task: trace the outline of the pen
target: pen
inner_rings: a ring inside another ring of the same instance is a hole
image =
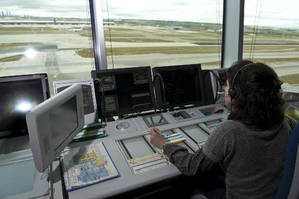
[[[163,135],[160,133],[160,130],[156,128],[151,129],[153,130],[153,132],[159,135]]]

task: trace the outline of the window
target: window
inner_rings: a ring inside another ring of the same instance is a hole
[[[286,0],[282,1],[278,0],[247,0],[245,3],[244,36],[243,58],[265,63],[270,66],[273,67],[283,82],[289,83],[299,88],[299,15],[298,10],[299,2],[294,0]]]
[[[89,6],[89,0],[83,0],[62,1],[56,0],[43,0],[35,1],[25,0],[23,1],[2,1],[0,5],[0,74],[2,76],[46,72],[49,77],[50,88],[52,85],[52,81],[55,80],[79,78],[90,78],[90,71],[95,68],[94,63]]]
[[[108,68],[117,68],[135,66],[160,66],[190,64],[202,63],[202,68],[219,68],[221,57],[222,23],[223,7],[223,0],[206,1],[174,0],[153,0],[149,1],[141,0],[102,0],[105,39]]]

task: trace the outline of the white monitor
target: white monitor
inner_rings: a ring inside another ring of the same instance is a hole
[[[73,137],[83,128],[84,124],[83,97],[82,86],[79,84],[75,84],[40,104],[28,112],[27,111],[26,118],[30,141],[30,145],[37,170],[41,172],[45,170],[51,163],[72,140]]]
[[[95,95],[94,84],[92,79],[75,79],[71,80],[67,80],[55,81],[53,83],[54,94],[56,94],[76,83],[80,84],[82,85],[83,93],[84,114],[85,124],[90,124],[96,122],[97,116],[97,108]]]

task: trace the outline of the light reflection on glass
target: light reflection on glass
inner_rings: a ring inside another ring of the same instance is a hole
[[[30,59],[32,59],[36,57],[37,53],[37,51],[36,50],[32,48],[28,48],[25,52],[25,56],[29,58]]]
[[[15,111],[20,112],[26,112],[30,110],[33,106],[33,104],[27,101],[19,101],[15,106]]]

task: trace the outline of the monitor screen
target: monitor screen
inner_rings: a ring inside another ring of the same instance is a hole
[[[49,165],[61,152],[72,140],[73,137],[83,128],[84,122],[83,96],[82,91],[82,87],[79,83],[74,85],[66,89],[27,112],[26,117],[30,140],[30,145],[36,167],[40,172],[46,169]]]
[[[161,87],[160,81],[156,81],[157,97],[160,105],[163,103],[167,103],[168,106],[173,107],[182,106],[192,104],[202,105],[203,101],[203,93],[202,88],[203,84],[202,80],[201,65],[199,64],[195,64],[193,65],[167,66],[161,67],[157,67],[153,68],[153,73],[154,77],[158,72],[160,74],[163,80],[164,84],[165,92]],[[165,95],[165,99],[163,99]]]
[[[55,143],[55,147],[54,145],[55,150],[61,145],[60,141],[66,140],[66,139],[71,133],[67,134],[64,132],[73,132],[78,126],[77,110],[77,106],[76,97],[72,97],[71,99],[58,106],[54,109],[52,109],[49,113],[49,120],[51,132],[53,133],[52,139],[53,137],[53,143]]]
[[[152,79],[150,67],[134,67],[136,68],[112,69],[96,71],[92,71],[92,77],[94,80],[98,80],[101,87],[104,92],[103,98],[105,106],[105,111],[107,116],[116,115],[122,115],[131,113],[135,113],[143,111],[152,110],[154,105],[154,101],[152,83]]]
[[[34,75],[15,76],[7,77],[0,77],[0,82],[0,137],[12,137],[20,135],[27,135],[26,112],[32,108],[39,104],[48,98],[48,83],[46,74],[36,74]]]

